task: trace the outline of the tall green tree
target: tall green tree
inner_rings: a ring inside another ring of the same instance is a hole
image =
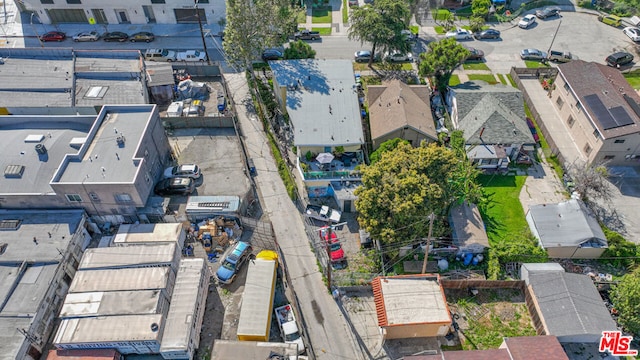
[[[464,61],[470,54],[469,50],[460,44],[453,38],[447,38],[436,42],[429,43],[429,51],[420,54],[421,61],[419,67],[419,74],[424,77],[433,77],[437,87],[443,94],[447,87],[453,71],[464,62]]]
[[[426,218],[432,213],[442,216],[446,215],[450,204],[456,200],[453,196],[457,191],[451,188],[456,185],[453,179],[457,165],[460,161],[453,150],[434,144],[423,144],[416,148],[400,141],[395,149],[383,153],[378,162],[362,168],[362,185],[355,192],[358,197],[356,208],[359,213],[358,222],[374,237],[386,245],[392,245],[402,241],[427,237],[429,222]],[[434,225],[434,235],[440,235],[444,228],[441,223]]]
[[[491,0],[472,0],[471,7],[473,16],[478,17],[482,17],[480,18],[486,19],[487,16],[489,12],[489,10],[491,6]]]
[[[296,19],[294,10],[289,0],[227,0],[226,11],[226,25],[224,29],[224,39],[223,46],[227,62],[233,67],[252,72],[252,63],[255,59],[259,59],[262,52],[265,48],[281,46],[295,29]]]
[[[285,49],[284,56],[285,59],[311,59],[315,58],[316,52],[307,42],[300,40],[289,43],[289,47]]]
[[[401,33],[402,30],[407,29],[410,12],[407,2],[403,0],[376,0],[373,4],[353,9],[350,18],[350,26],[348,32],[349,39],[360,41],[361,44],[368,43],[372,43],[372,53],[397,50],[404,53],[410,51],[411,45]],[[373,62],[373,55],[369,61],[369,67]]]
[[[640,269],[636,269],[634,272],[624,275],[618,284],[614,286],[610,294],[611,299],[615,308],[619,312],[618,322],[627,330],[635,334],[640,334]]]
[[[409,144],[409,141],[399,138],[388,140],[380,144],[380,146],[373,152],[369,156],[370,164],[373,164],[380,160],[383,154],[384,153],[393,150],[397,147],[399,143]]]

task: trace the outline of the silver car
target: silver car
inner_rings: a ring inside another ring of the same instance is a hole
[[[91,41],[95,41],[99,40],[100,36],[99,32],[93,31],[89,31],[91,32],[81,32],[76,35],[72,36],[73,41],[78,42]]]

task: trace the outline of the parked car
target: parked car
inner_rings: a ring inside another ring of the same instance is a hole
[[[623,30],[624,34],[628,36],[629,38],[635,42],[640,41],[640,29],[636,27],[625,27]]]
[[[466,59],[466,61],[482,61],[484,58],[484,52],[481,50],[474,48],[470,47],[466,49],[469,50],[470,54]]]
[[[598,16],[598,20],[603,23],[614,27],[620,27],[622,21],[620,17],[614,15],[608,14],[606,15],[602,15]]]
[[[615,67],[619,67],[630,63],[634,60],[634,56],[631,54],[627,52],[617,52],[608,56],[605,60],[606,64],[609,66]]]
[[[477,39],[498,39],[502,36],[501,35],[500,31],[493,29],[489,29],[485,30],[474,33],[474,37]]]
[[[369,62],[369,61],[371,57],[371,51],[367,50],[361,50],[354,53],[354,61],[363,63],[365,62]],[[377,53],[374,58],[374,62],[379,61],[380,57]]]
[[[386,52],[384,57],[385,61],[390,62],[409,62],[413,61],[413,57],[411,53],[404,53],[397,51],[393,51],[391,52]]]
[[[521,28],[526,29],[536,23],[536,16],[532,14],[528,14],[530,15],[526,15],[519,21],[518,26]]]
[[[321,37],[320,33],[317,31],[313,31],[305,29],[299,31],[294,34],[294,40],[310,40],[312,41],[320,39]]]
[[[77,34],[72,37],[73,41],[77,42],[92,41],[96,41],[100,38],[100,34],[98,32],[94,31],[89,31],[91,32],[81,32]]]
[[[532,60],[541,61],[546,59],[547,58],[547,54],[537,49],[531,48],[527,49],[523,49],[521,52],[520,56],[522,60]]]
[[[568,62],[572,60],[572,55],[570,52],[566,52],[551,50],[549,54],[547,59],[550,61],[555,62],[562,62],[560,63]]]
[[[457,40],[470,40],[473,38],[473,34],[469,30],[463,29],[454,29],[454,30],[447,32],[445,35],[446,38],[454,38]]]
[[[50,31],[40,36],[40,40],[45,42],[52,41],[56,41],[60,42],[64,40],[66,38],[66,34],[64,32],[54,31]]]
[[[115,31],[117,32],[108,32],[102,35],[103,40],[106,42],[117,41],[122,42],[126,41],[129,37],[129,35],[125,33]]]
[[[235,278],[238,272],[242,267],[242,266],[250,256],[252,252],[252,248],[250,243],[239,241],[224,258],[221,263],[221,264],[216,273],[216,276],[219,282],[223,284],[230,284]]]
[[[349,0],[348,3],[349,7],[358,7],[359,5],[359,4],[358,0]]]
[[[265,50],[264,50],[261,56],[262,60],[266,62],[266,61],[273,60],[279,60],[283,58],[284,54],[278,49],[267,49]]]
[[[166,168],[163,174],[165,178],[182,177],[188,177],[194,179],[200,178],[201,174],[200,169],[198,165],[192,164],[183,164],[185,165],[180,165],[172,167]]]
[[[412,42],[416,41],[417,39],[417,34],[412,33],[410,30],[402,30],[401,33],[402,37],[403,35],[405,39],[405,41]]]
[[[176,57],[177,61],[191,62],[195,62],[198,61],[202,62],[206,61],[206,55],[203,51],[193,50],[188,50],[190,51],[181,52],[177,52]]]
[[[330,257],[332,262],[338,262],[345,259],[344,251],[341,246],[335,232],[331,232],[331,235],[329,239],[329,232],[327,227],[323,227],[319,229],[319,234],[321,239],[326,242],[329,242],[329,247]]]
[[[132,34],[128,39],[132,42],[144,42],[148,43],[155,40],[155,36],[153,33],[149,32],[139,32]]]
[[[539,19],[544,19],[555,16],[560,16],[560,10],[562,10],[558,7],[546,7],[535,12],[536,17],[541,18]]]
[[[158,195],[162,196],[169,195],[188,195],[192,193],[195,188],[195,184],[194,180],[188,177],[173,177],[175,178],[164,179],[157,183],[153,191]]]
[[[171,50],[163,49],[147,49],[144,54],[145,60],[150,61],[162,61],[171,62],[176,61],[176,52]]]

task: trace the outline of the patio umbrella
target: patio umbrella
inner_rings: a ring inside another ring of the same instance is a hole
[[[321,153],[317,155],[316,160],[318,162],[321,164],[326,164],[331,163],[331,161],[335,158],[333,154],[329,153]]]

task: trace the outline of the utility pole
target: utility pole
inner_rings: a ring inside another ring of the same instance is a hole
[[[330,244],[332,235],[332,231],[331,220],[328,220],[327,233],[326,232],[327,237],[325,243],[328,262],[327,263],[327,284],[329,291],[332,291],[332,272],[331,255]]]
[[[547,52],[547,56],[550,56],[551,49],[555,40],[556,37],[559,30],[559,28],[562,22],[562,19],[560,19],[560,20],[557,27],[552,39],[550,46]]]
[[[206,57],[207,65],[211,65],[210,59],[208,54],[205,36],[203,28],[202,21],[200,16],[198,4],[199,4],[199,0],[194,0],[196,13],[196,16],[198,20],[201,37],[205,55]]]
[[[428,234],[425,252],[425,255],[422,267],[421,275],[426,273],[427,263],[430,245],[431,240],[432,230],[434,218],[434,213],[429,214],[429,221],[430,219]]]

